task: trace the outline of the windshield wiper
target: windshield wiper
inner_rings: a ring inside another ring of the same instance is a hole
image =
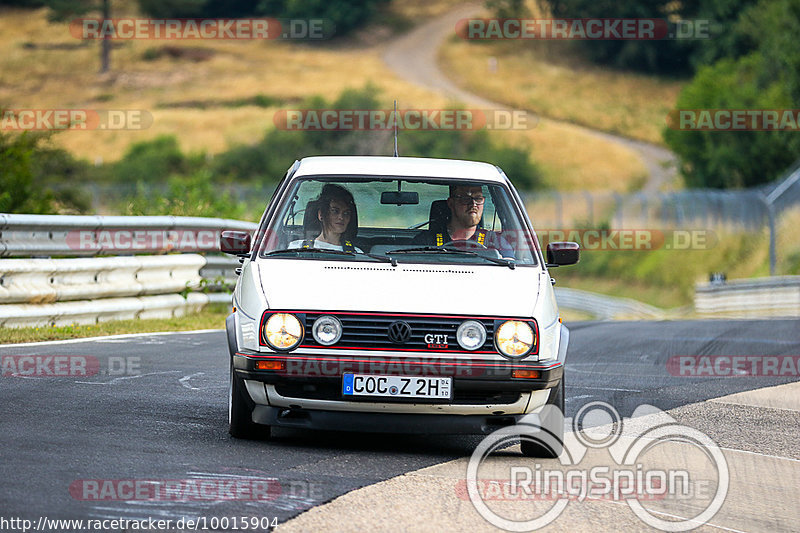
[[[392,250],[385,252],[387,254],[393,254],[416,253],[414,254],[437,253],[463,255],[485,259],[496,264],[506,266],[513,270],[516,266],[515,260],[500,258],[496,258],[482,255],[472,251],[458,250],[450,248],[431,246],[423,246],[420,247]]]
[[[289,248],[285,249],[274,250],[261,255],[265,256],[269,256],[284,253],[318,253],[338,255],[344,255],[354,257],[358,255],[363,255],[377,260],[383,262],[391,263],[393,266],[397,266],[397,261],[393,258],[386,257],[370,253],[353,251],[344,251],[320,248]]]
[[[266,256],[274,255],[282,253],[307,253],[312,252],[317,253],[354,256],[356,252],[348,251],[344,251],[328,249],[316,248],[287,248],[283,249],[274,250],[261,255]]]

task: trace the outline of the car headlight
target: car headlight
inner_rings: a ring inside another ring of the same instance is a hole
[[[499,327],[495,333],[495,339],[498,350],[504,355],[511,358],[521,358],[527,355],[531,351],[535,344],[535,337],[534,332],[529,323],[516,320],[510,320],[505,322]]]
[[[464,350],[476,350],[483,346],[486,340],[486,331],[484,326],[479,322],[472,320],[465,321],[458,327],[456,337],[459,344]]]
[[[327,315],[317,318],[312,327],[312,334],[317,343],[326,346],[332,345],[340,340],[342,333],[342,326],[340,321],[336,317]]]
[[[276,350],[290,350],[297,346],[302,340],[304,333],[302,325],[296,316],[288,313],[274,313],[265,323],[263,329],[263,335],[269,345]]]

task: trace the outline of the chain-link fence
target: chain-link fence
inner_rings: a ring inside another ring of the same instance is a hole
[[[530,215],[536,227],[559,228],[589,228],[601,226],[617,229],[644,228],[676,228],[686,227],[727,228],[735,230],[758,231],[770,225],[770,219],[791,207],[800,204],[800,160],[782,178],[763,187],[743,190],[721,190],[699,189],[654,194],[577,191],[573,192],[545,191],[526,193],[524,197]]]
[[[691,190],[670,193],[652,194],[628,194],[593,192],[569,192],[547,191],[526,194],[524,198],[530,215],[536,227],[559,228],[589,228],[604,226],[616,229],[682,227],[726,227],[735,229],[756,230],[764,227],[768,220],[768,207],[765,194],[758,190],[733,191]]]

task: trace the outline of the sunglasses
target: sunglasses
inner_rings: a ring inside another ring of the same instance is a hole
[[[457,203],[464,206],[471,205],[473,202],[477,205],[483,205],[485,202],[485,198],[486,197],[482,196],[457,195],[453,196]]]

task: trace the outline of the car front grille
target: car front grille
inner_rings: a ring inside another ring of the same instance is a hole
[[[315,320],[324,315],[336,316],[342,323],[342,337],[332,348],[346,348],[448,352],[466,352],[458,343],[456,336],[457,328],[466,320],[478,320],[486,329],[487,337],[483,346],[479,349],[467,353],[496,353],[493,343],[495,320],[491,318],[481,318],[427,315],[414,315],[365,313],[361,314],[351,313],[316,313],[306,312],[305,317],[305,335],[302,347],[325,347],[316,342],[311,331]],[[404,342],[394,342],[388,333],[391,325],[398,322],[405,322],[411,329],[410,338]],[[446,335],[447,343],[434,343],[436,347],[431,347],[424,337],[431,335]]]

